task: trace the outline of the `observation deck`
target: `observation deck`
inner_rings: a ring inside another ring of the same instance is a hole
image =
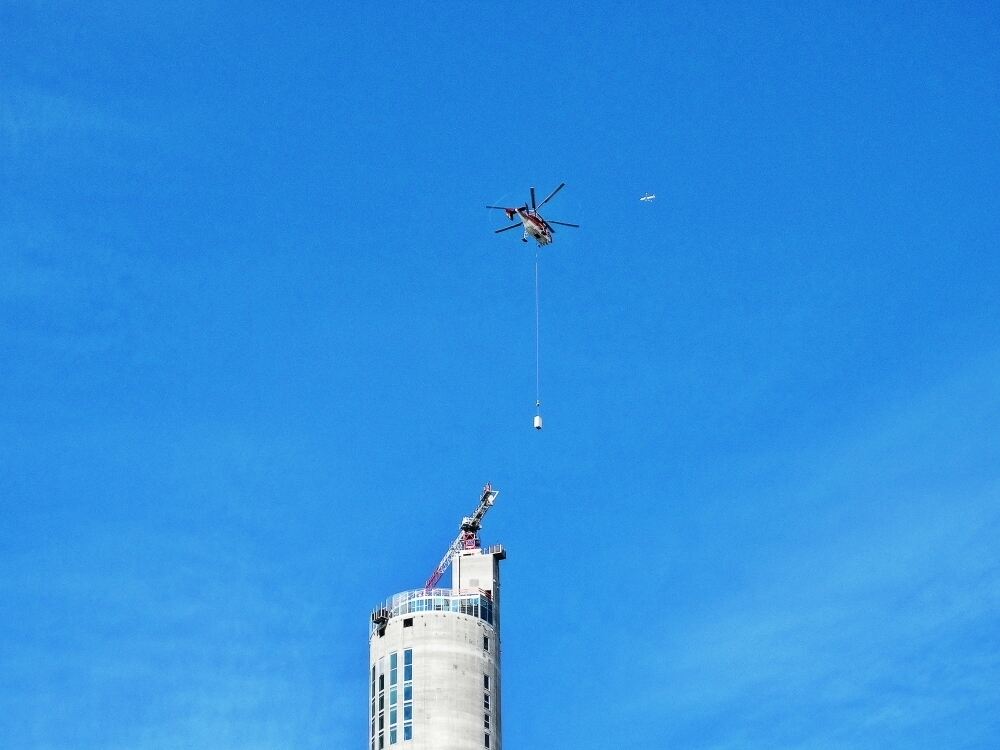
[[[383,629],[391,618],[414,613],[439,611],[465,614],[481,619],[492,625],[494,621],[494,603],[489,592],[482,589],[418,589],[399,593],[386,600],[372,611],[370,636]]]

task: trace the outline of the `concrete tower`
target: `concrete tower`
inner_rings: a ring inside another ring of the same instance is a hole
[[[369,750],[502,750],[500,691],[500,589],[499,562],[505,558],[505,550],[499,545],[484,549],[479,546],[478,523],[483,514],[477,511],[478,517],[464,519],[463,529],[450,554],[428,584],[435,582],[449,559],[452,570],[452,589],[426,588],[397,593],[373,611],[370,638],[369,690]],[[486,486],[480,508],[487,501],[491,505],[496,493]]]

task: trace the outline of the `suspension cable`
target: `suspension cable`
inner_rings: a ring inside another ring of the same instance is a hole
[[[540,415],[540,348],[539,344],[540,336],[540,312],[539,277],[539,250],[536,246],[535,255],[535,342],[536,366],[536,413]]]

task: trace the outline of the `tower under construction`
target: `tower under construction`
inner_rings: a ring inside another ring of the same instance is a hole
[[[500,561],[506,557],[502,545],[481,548],[478,532],[483,518],[499,493],[486,484],[474,515],[463,519],[460,532],[423,588],[397,593],[374,610],[371,617],[369,679],[370,750],[501,750],[500,659]],[[452,570],[452,588],[436,588],[449,564]]]

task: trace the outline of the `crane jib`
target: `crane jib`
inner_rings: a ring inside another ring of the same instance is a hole
[[[425,584],[425,589],[433,589],[449,566],[454,553],[461,550],[478,548],[479,544],[478,533],[482,520],[489,509],[494,503],[499,493],[489,483],[484,486],[478,507],[471,517],[464,518],[461,525],[459,534],[449,547],[444,556]]]

